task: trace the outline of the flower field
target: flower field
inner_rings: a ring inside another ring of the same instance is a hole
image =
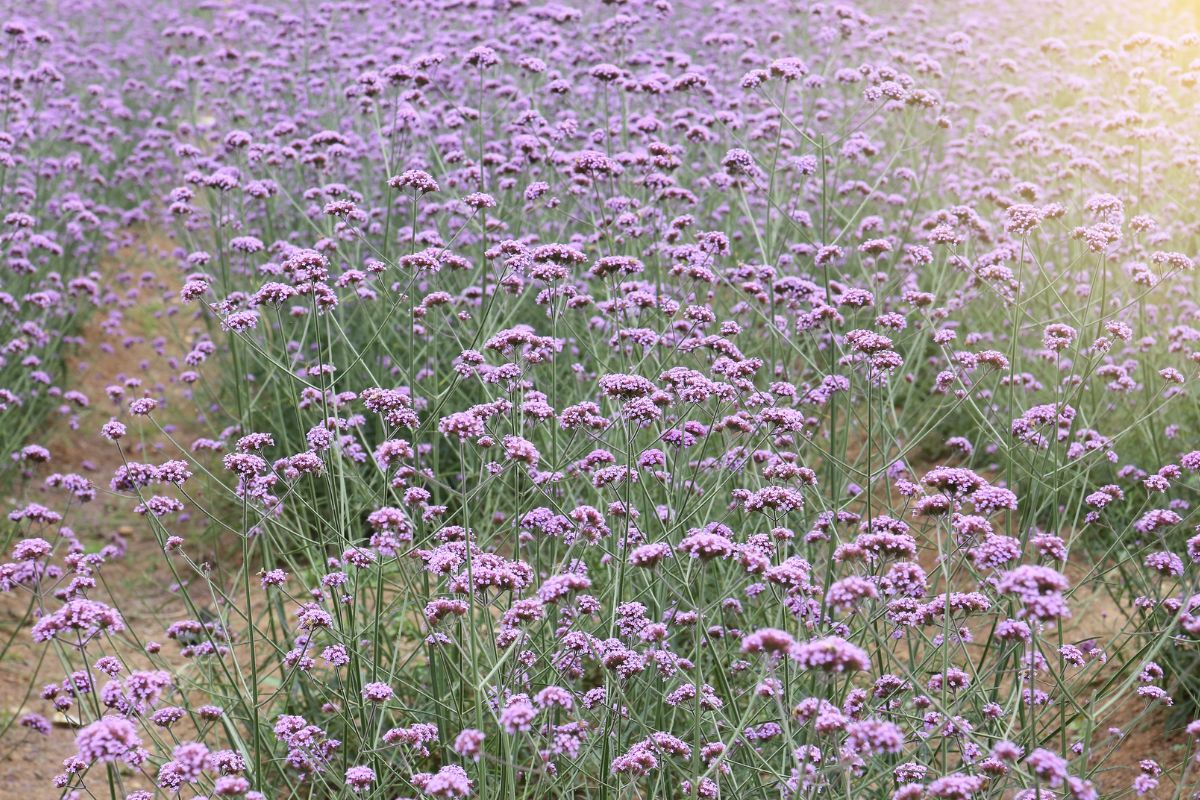
[[[817,798],[900,800],[1200,798],[1200,138],[1200,10],[1183,3],[732,0],[380,0],[163,3],[152,0],[36,0],[0,14],[0,457],[0,796],[68,798],[618,800]]]

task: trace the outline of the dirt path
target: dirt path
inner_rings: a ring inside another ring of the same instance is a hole
[[[60,491],[41,499],[41,482],[51,472],[77,472],[87,476],[97,485],[98,495],[93,502],[69,508],[63,520],[89,548],[108,541],[124,542],[128,556],[108,562],[100,571],[101,586],[91,596],[120,608],[128,627],[142,638],[162,638],[165,623],[182,615],[183,604],[172,590],[171,581],[148,526],[132,510],[132,503],[108,491],[108,479],[122,460],[115,447],[97,436],[98,427],[112,415],[116,407],[106,394],[107,386],[136,378],[142,385],[128,389],[127,399],[144,391],[167,401],[156,418],[173,427],[180,441],[190,441],[189,430],[197,427],[167,358],[159,337],[170,340],[174,324],[164,315],[180,281],[168,252],[174,244],[163,236],[150,236],[125,249],[104,264],[105,286],[116,286],[123,297],[118,305],[97,310],[81,332],[88,344],[70,360],[68,388],[83,392],[90,399],[89,407],[78,410],[75,430],[68,415],[52,415],[39,442],[50,449],[53,459],[20,487],[5,498],[7,507],[30,499],[59,510],[64,498]],[[0,741],[0,797],[28,798],[56,796],[49,779],[60,770],[62,760],[74,752],[75,728],[68,722],[72,712],[53,716],[54,724],[48,736],[14,725]],[[32,712],[51,718],[49,704],[37,695],[42,685],[62,681],[63,671],[54,652],[34,643],[24,629],[0,663],[0,722]],[[7,641],[27,610],[28,594],[0,594],[0,641]],[[153,453],[169,444],[147,439],[144,460],[154,460]]]

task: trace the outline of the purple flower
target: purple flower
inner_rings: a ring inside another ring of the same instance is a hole
[[[134,767],[144,760],[145,756],[135,723],[123,717],[113,716],[106,716],[80,730],[76,737],[76,745],[79,755],[86,763],[103,762],[124,761]]]
[[[345,780],[345,784],[356,794],[363,793],[369,791],[376,779],[375,773],[370,767],[364,766],[354,766],[346,769]]]
[[[427,796],[451,798],[468,796],[472,789],[473,785],[466,773],[460,766],[454,765],[443,766],[436,774],[418,773],[411,776],[410,781]]]
[[[476,729],[468,728],[462,730],[456,737],[453,744],[454,751],[465,758],[478,762],[482,754],[482,748],[485,736],[482,732]]]
[[[870,670],[870,659],[865,651],[837,636],[828,636],[799,643],[790,651],[791,658],[799,664],[802,669],[836,673]]]

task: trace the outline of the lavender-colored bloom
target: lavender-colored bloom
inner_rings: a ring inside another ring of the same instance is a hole
[[[80,758],[89,763],[98,761],[107,762],[122,760],[132,764],[140,763],[143,757],[139,755],[143,742],[138,735],[135,723],[128,719],[116,716],[106,716],[82,729],[76,736],[76,745]]]
[[[870,670],[870,659],[865,651],[837,636],[829,636],[799,643],[790,652],[791,658],[799,664],[802,669],[836,673]]]

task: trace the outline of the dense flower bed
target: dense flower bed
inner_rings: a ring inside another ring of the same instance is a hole
[[[930,3],[486,2],[206,3],[189,10],[147,2],[40,4],[4,25],[0,139],[4,272],[0,289],[0,445],[13,453],[13,493],[0,586],[28,603],[22,629],[63,671],[7,735],[49,731],[52,708],[76,724],[75,755],[45,767],[45,789],[74,797],[650,798],[696,797],[1007,798],[1194,795],[1200,542],[1193,510],[1200,459],[1194,386],[1200,354],[1194,262],[1200,38],[1186,9],[1161,6]],[[153,564],[185,613],[133,625],[105,574],[121,559]],[[114,356],[136,342],[125,325],[138,310],[153,314],[155,362],[121,367],[92,398],[66,360]],[[55,411],[80,435],[106,440],[114,469],[98,481],[37,429]],[[142,518],[139,533],[98,546],[71,519],[101,494]],[[145,309],[155,280],[111,266],[154,237],[169,237],[167,300]],[[1115,756],[1131,732],[1169,730],[1160,749]]]

